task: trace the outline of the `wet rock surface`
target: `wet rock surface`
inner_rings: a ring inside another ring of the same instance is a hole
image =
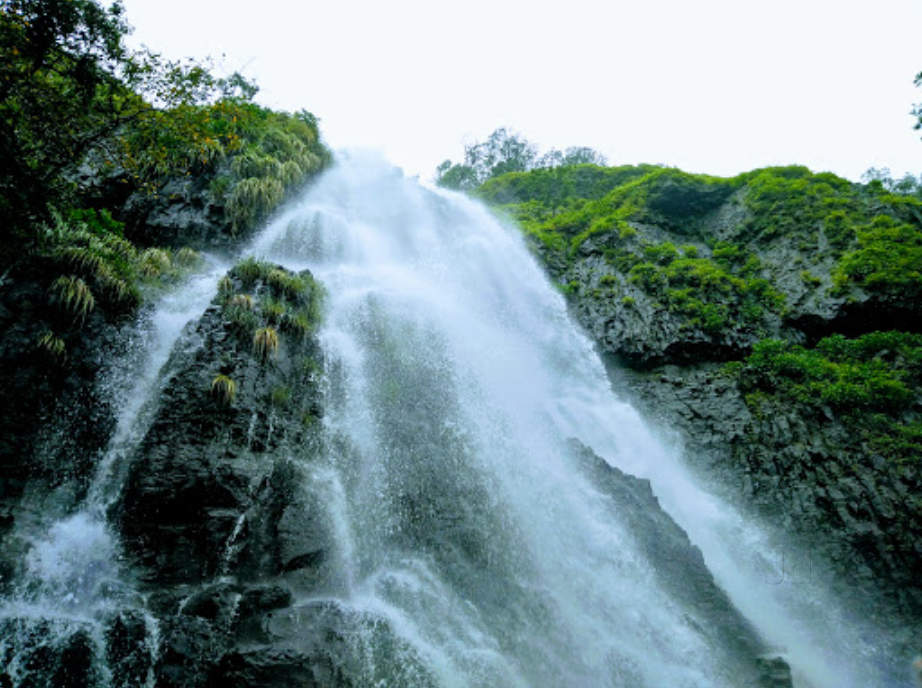
[[[296,275],[278,267],[250,264],[250,274],[239,267],[231,272],[215,302],[181,340],[164,370],[169,371],[153,422],[133,456],[125,486],[110,515],[121,535],[123,548],[148,595],[148,607],[158,621],[158,648],[152,672],[157,688],[207,686],[369,686],[357,658],[386,645],[368,634],[394,639],[382,620],[355,617],[331,603],[298,603],[299,598],[337,589],[328,561],[337,548],[326,513],[312,483],[312,471],[320,451],[322,360],[312,321],[293,323],[308,312],[319,288],[306,272]],[[369,636],[369,647],[352,647],[346,637]],[[356,624],[369,624],[369,632],[355,633]],[[261,346],[267,329],[273,330],[266,349]],[[401,675],[382,667],[383,676]]]

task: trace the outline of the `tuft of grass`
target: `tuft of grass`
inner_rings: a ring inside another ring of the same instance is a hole
[[[279,346],[279,339],[277,331],[271,327],[263,327],[255,331],[253,338],[253,351],[263,362],[267,361],[269,357],[276,354]]]
[[[286,313],[280,324],[283,329],[295,335],[303,338],[309,334],[312,330],[311,322],[308,316],[302,312]]]
[[[138,268],[141,275],[147,278],[156,278],[168,273],[172,267],[172,263],[169,254],[166,250],[157,248],[148,248],[139,255],[138,264]]]
[[[264,318],[270,323],[276,325],[280,324],[284,320],[286,313],[286,306],[282,302],[266,298],[262,303],[262,313]]]
[[[58,277],[52,284],[50,288],[53,300],[59,304],[77,319],[83,321],[86,317],[95,307],[95,298],[86,283],[80,278],[71,275]]]
[[[203,262],[203,258],[200,253],[188,247],[183,247],[176,252],[174,256],[174,263],[181,267],[188,269],[196,267]]]
[[[64,341],[48,329],[37,339],[37,347],[54,360],[59,363],[63,363],[66,359],[66,349]]]
[[[228,302],[227,306],[240,308],[244,310],[251,311],[254,309],[254,301],[252,296],[248,294],[235,294]]]
[[[265,279],[277,294],[283,295],[291,299],[296,299],[305,293],[308,286],[307,282],[300,277],[276,268],[269,271]]]
[[[236,382],[228,376],[220,374],[213,379],[210,389],[212,397],[217,401],[225,406],[230,406],[233,402],[236,396],[237,388]]]
[[[264,261],[261,261],[253,257],[249,257],[236,265],[234,271],[242,282],[245,288],[249,288],[255,285],[256,282],[266,280],[270,271],[274,269],[272,265]]]

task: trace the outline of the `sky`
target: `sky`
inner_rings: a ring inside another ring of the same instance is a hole
[[[912,79],[922,68],[922,0],[634,0],[455,0],[124,0],[128,21],[136,28],[129,43],[145,45],[169,58],[214,58],[219,73],[241,72],[261,85],[258,103],[286,110],[308,109],[320,118],[322,134],[333,148],[376,148],[408,174],[430,179],[441,160],[461,161],[464,145],[485,139],[493,129],[504,125],[545,149],[587,145],[605,154],[610,164],[661,163],[694,172],[729,175],[762,166],[797,163],[857,180],[868,167],[889,167],[894,176],[922,173],[922,141],[909,110],[922,96]]]

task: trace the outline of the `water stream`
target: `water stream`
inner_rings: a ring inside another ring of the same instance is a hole
[[[632,407],[613,392],[598,356],[517,234],[468,198],[425,188],[373,156],[347,155],[257,237],[248,251],[294,269],[309,268],[328,290],[325,324],[320,335],[328,368],[327,453],[311,472],[336,535],[335,580],[324,598],[353,613],[384,618],[437,684],[447,686],[736,686],[732,659],[709,645],[688,609],[658,585],[629,525],[579,469],[567,440],[576,438],[624,472],[648,479],[665,510],[685,529],[735,606],[791,664],[798,688],[843,688],[901,684],[887,661],[884,634],[849,616],[848,609],[826,593],[824,584],[786,559],[778,539],[702,488],[683,465],[680,449],[656,435]],[[224,266],[216,267],[159,305],[143,338],[146,355],[122,404],[117,430],[82,508],[34,537],[27,563],[28,577],[10,599],[0,600],[0,617],[93,625],[112,607],[133,596],[118,569],[118,545],[102,515],[120,488],[121,460],[144,433],[146,415],[164,378],[163,366],[185,323],[204,312]]]

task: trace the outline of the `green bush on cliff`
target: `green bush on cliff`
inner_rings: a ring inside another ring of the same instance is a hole
[[[837,334],[819,341],[814,349],[809,349],[780,340],[768,339],[757,343],[740,374],[744,387],[787,396],[799,402],[814,405],[827,405],[842,410],[864,409],[885,412],[896,412],[908,409],[914,401],[922,379],[922,335],[893,332],[874,332],[852,340]]]
[[[778,340],[764,340],[756,345],[751,355],[741,363],[728,367],[726,372],[738,378],[748,404],[757,412],[761,412],[761,401],[772,399],[784,406],[793,402],[815,408],[818,413],[827,408],[845,417],[855,437],[865,444],[867,451],[877,453],[893,461],[918,462],[922,456],[922,423],[918,416],[918,405],[922,388],[922,335],[891,331],[871,333],[850,339],[838,334],[822,339],[811,349]]]
[[[857,230],[858,245],[856,249],[842,256],[833,275],[834,284],[841,290],[851,282],[870,291],[881,293],[890,298],[916,304],[922,296],[922,229],[897,220],[890,216],[882,215]]]

